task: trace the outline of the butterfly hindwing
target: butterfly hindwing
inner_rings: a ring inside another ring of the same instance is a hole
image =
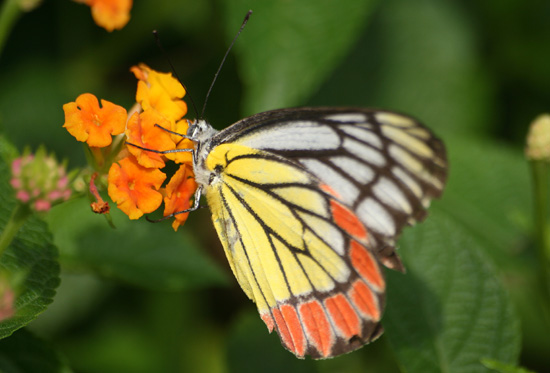
[[[322,183],[302,166],[274,154],[234,144],[224,144],[213,148],[207,160],[207,167],[219,173],[206,190],[207,199],[212,211],[214,221],[233,271],[243,290],[256,303],[261,316],[270,330],[277,330],[284,346],[298,356],[310,355],[317,358],[325,358],[351,351],[376,338],[381,332],[379,321],[383,310],[385,282],[377,260],[368,248],[369,233],[352,211],[332,195],[332,188]]]

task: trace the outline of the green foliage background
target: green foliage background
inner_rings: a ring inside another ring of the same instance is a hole
[[[533,233],[533,206],[529,166],[522,154],[528,123],[540,113],[550,111],[550,6],[543,0],[529,2],[406,0],[310,0],[136,1],[130,22],[123,30],[108,33],[94,25],[88,7],[67,0],[47,1],[18,20],[0,56],[0,133],[7,141],[0,142],[0,153],[6,159],[13,143],[19,150],[44,144],[75,168],[85,164],[83,149],[63,128],[63,105],[86,91],[129,108],[133,104],[136,83],[128,68],[142,61],[158,71],[170,71],[168,61],[155,45],[150,31],[158,29],[164,47],[199,109],[217,67],[248,8],[255,12],[232,51],[210,97],[205,116],[216,128],[224,128],[242,117],[267,109],[308,105],[379,107],[408,113],[420,119],[447,143],[451,175],[443,198],[433,204],[427,221],[405,231],[399,245],[408,273],[404,275],[388,271],[388,303],[383,323],[387,333],[378,341],[354,353],[327,361],[298,360],[281,347],[276,335],[270,335],[231,274],[205,208],[193,214],[177,234],[168,225],[129,221],[121,214],[113,214],[117,230],[111,230],[102,217],[91,215],[84,199],[55,207],[44,222],[34,218],[26,224],[0,262],[2,268],[16,268],[30,277],[18,299],[18,315],[0,326],[0,370],[100,372],[282,372],[393,372],[482,372],[498,366],[501,372],[519,365],[541,372],[550,365],[550,298],[541,283]],[[0,227],[5,225],[14,203],[4,158],[0,170]]]

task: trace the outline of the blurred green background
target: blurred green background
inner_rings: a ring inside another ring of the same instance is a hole
[[[447,143],[450,162],[450,179],[443,199],[434,203],[426,222],[405,230],[400,246],[408,275],[388,273],[388,304],[383,323],[387,333],[381,339],[355,353],[327,361],[298,360],[281,347],[277,336],[268,334],[253,305],[240,290],[229,269],[206,208],[193,213],[177,234],[168,225],[128,221],[125,215],[114,213],[116,232],[109,228],[102,217],[90,214],[86,199],[57,206],[46,219],[61,263],[61,283],[50,307],[26,328],[0,342],[0,362],[20,362],[33,355],[44,371],[72,370],[76,372],[283,372],[491,371],[484,359],[541,371],[550,368],[550,300],[540,276],[541,264],[534,238],[533,205],[529,165],[522,153],[529,124],[538,114],[550,111],[550,2],[542,0],[522,1],[355,0],[189,1],[137,1],[127,27],[109,34],[94,24],[88,7],[68,0],[44,1],[36,10],[20,15],[0,55],[0,132],[20,150],[44,144],[73,168],[85,165],[83,148],[63,128],[63,106],[85,91],[128,108],[133,106],[136,82],[128,68],[142,61],[158,71],[170,71],[168,59],[157,47],[150,31],[157,29],[164,47],[200,112],[207,90],[221,59],[248,9],[255,12],[231,53],[209,99],[204,117],[219,129],[256,112],[284,107],[311,105],[379,107],[407,113],[420,119]],[[190,119],[196,115],[188,98]]]

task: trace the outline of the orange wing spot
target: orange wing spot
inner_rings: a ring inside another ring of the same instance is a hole
[[[303,357],[305,353],[306,341],[302,326],[295,308],[290,305],[280,305],[280,311],[274,309],[275,320],[279,329],[281,338],[287,347],[295,354],[299,357]],[[283,330],[285,331],[283,336]]]
[[[367,231],[356,215],[348,209],[341,204],[335,200],[330,200],[331,204],[332,214],[336,224],[345,231],[352,236],[362,241],[367,239],[368,235]]]
[[[330,324],[322,306],[317,300],[299,305],[299,312],[312,343],[321,354],[324,357],[329,357],[334,340]]]
[[[380,321],[380,310],[378,306],[376,301],[375,296],[372,291],[363,281],[357,280],[352,286],[349,292],[349,295],[356,307],[362,312],[370,317],[375,321]]]
[[[270,334],[273,330],[274,326],[274,321],[270,314],[267,312],[265,312],[260,314],[261,319],[263,320],[267,327]]]
[[[356,241],[352,240],[350,254],[352,265],[359,274],[371,284],[380,290],[384,289],[385,285],[384,280],[379,270],[379,267],[376,261],[373,257],[372,254],[367,251],[367,249]]]
[[[288,349],[293,352],[295,351],[294,345],[292,339],[286,323],[281,312],[277,307],[272,309],[273,316],[277,325],[278,333],[281,340],[284,346]]]
[[[349,302],[343,294],[338,294],[325,300],[325,303],[328,311],[334,323],[342,333],[346,339],[350,339],[354,336],[361,334],[360,320],[357,314]]]
[[[327,193],[336,198],[341,198],[341,196],[332,188],[326,184],[321,184],[320,187],[320,189]]]

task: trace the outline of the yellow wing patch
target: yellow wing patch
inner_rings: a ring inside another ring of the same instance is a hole
[[[334,288],[336,281],[345,282],[349,276],[348,266],[338,254],[312,230],[312,226],[294,210],[298,209],[314,213],[329,220],[327,203],[319,191],[311,187],[314,180],[306,173],[289,163],[276,159],[265,157],[265,153],[240,145],[223,144],[211,151],[206,163],[210,170],[220,170],[220,177],[206,189],[206,196],[212,212],[214,224],[221,234],[225,251],[238,281],[249,297],[255,301],[261,312],[293,296],[313,291],[328,291]],[[309,214],[308,219],[320,219]]]

